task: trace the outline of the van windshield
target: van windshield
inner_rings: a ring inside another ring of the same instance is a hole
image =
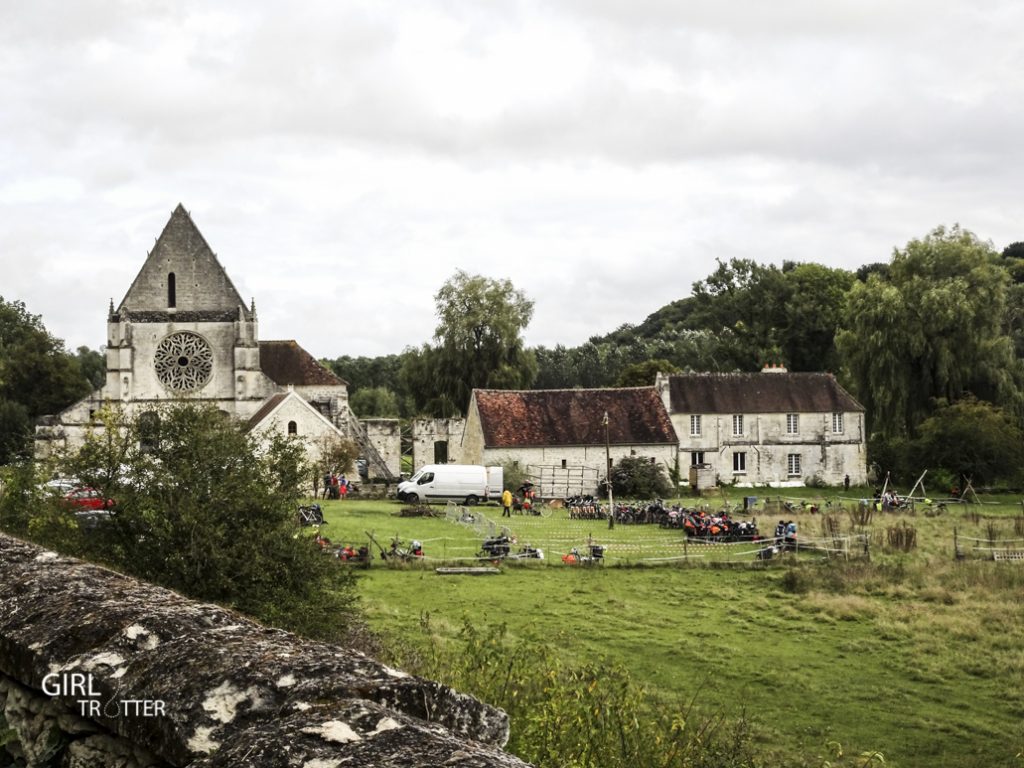
[[[409,479],[409,482],[416,482],[420,478],[423,473],[423,471],[421,470],[417,472]]]

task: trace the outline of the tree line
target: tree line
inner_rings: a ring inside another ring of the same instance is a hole
[[[934,418],[966,420],[966,433],[974,423],[1000,424],[1003,434],[1018,435],[1024,416],[1024,243],[1014,243],[1000,251],[967,229],[939,227],[893,251],[890,259],[851,270],[785,260],[780,267],[747,259],[720,260],[712,273],[691,285],[690,294],[661,308],[637,325],[628,324],[576,346],[526,347],[522,336],[532,318],[534,302],[510,281],[457,272],[434,294],[437,323],[432,339],[398,353],[375,357],[343,356],[322,362],[348,382],[352,411],[363,417],[455,416],[464,414],[473,388],[564,388],[650,385],[658,371],[757,371],[766,363],[783,363],[790,371],[830,371],[866,406],[872,458],[896,467],[907,452],[920,455],[925,436],[939,434]],[[28,450],[33,421],[42,414],[55,413],[104,383],[103,354],[84,347],[70,353],[21,302],[0,299],[0,464]],[[975,461],[956,471],[1006,474],[1008,462],[1018,462],[1019,451],[997,442],[1004,461]]]
[[[1024,243],[1014,243],[1001,251],[966,229],[941,226],[893,251],[889,261],[868,263],[853,271],[785,260],[780,267],[743,258],[719,261],[713,273],[691,285],[690,295],[662,307],[637,325],[626,325],[576,346],[526,348],[521,337],[532,315],[532,302],[509,282],[458,273],[435,294],[438,323],[432,341],[387,357],[341,357],[324,362],[350,383],[351,406],[358,415],[399,417],[463,415],[473,388],[579,388],[651,385],[657,373],[758,371],[764,364],[781,363],[792,371],[831,371],[866,407],[871,459],[907,475],[925,462],[941,460],[951,473],[990,479],[1019,473],[1024,457],[1019,440],[1024,419]]]

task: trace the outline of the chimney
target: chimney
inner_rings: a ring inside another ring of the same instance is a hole
[[[780,363],[778,364],[773,363],[769,364],[766,363],[760,372],[765,373],[784,373],[788,372],[785,366]]]

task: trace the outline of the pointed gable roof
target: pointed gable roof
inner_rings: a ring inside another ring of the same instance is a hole
[[[678,440],[663,401],[654,387],[554,390],[474,390],[473,395],[480,418],[485,444],[487,448],[586,445],[604,445],[606,437],[603,415],[609,413],[608,442],[617,445],[641,445],[678,444]]]
[[[210,312],[233,313],[236,318],[241,307],[242,319],[251,320],[251,313],[214,253],[184,207],[179,203],[128,291],[118,307],[118,311],[140,312],[155,311]],[[174,307],[169,306],[169,277],[174,274]]]
[[[669,380],[670,405],[672,413],[710,414],[717,413],[805,413],[860,412],[866,410],[828,373],[810,373],[770,372],[766,373],[701,373],[670,375]]]
[[[316,408],[293,390],[290,389],[286,392],[278,393],[267,399],[257,411],[246,422],[247,432],[255,429],[289,403],[309,412],[315,416],[322,424],[324,428],[342,437],[340,430]]]
[[[344,386],[348,384],[318,362],[314,357],[293,340],[259,341],[260,357],[260,366],[263,372],[276,383],[283,386],[290,385],[309,385]]]

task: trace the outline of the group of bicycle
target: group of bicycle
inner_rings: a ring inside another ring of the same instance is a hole
[[[734,520],[727,511],[712,513],[702,510],[674,505],[666,505],[662,499],[653,500],[615,504],[614,521],[619,525],[644,524],[658,525],[664,528],[684,529],[688,536],[702,539],[732,541],[752,541],[758,538],[756,522],[752,520]],[[602,505],[592,496],[577,496],[565,500],[570,519],[585,519],[608,520],[607,507]]]
[[[684,530],[689,538],[708,541],[726,542],[759,541],[761,537],[755,520],[747,520],[733,519],[728,511],[711,512],[682,508],[672,508],[667,514],[662,526],[666,528],[676,528]]]

